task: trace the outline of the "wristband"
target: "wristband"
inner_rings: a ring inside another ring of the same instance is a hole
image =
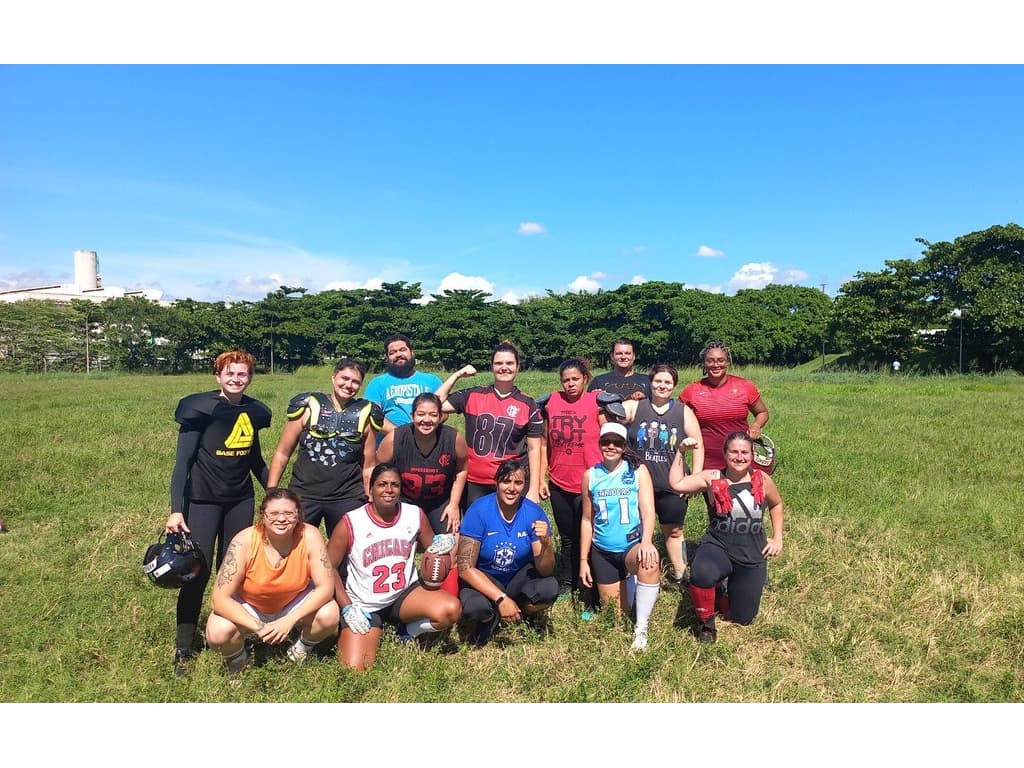
[[[507,596],[504,592],[496,599],[495,604],[498,607],[501,603]]]

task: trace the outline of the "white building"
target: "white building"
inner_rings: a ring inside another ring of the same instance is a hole
[[[50,285],[5,291],[0,291],[0,301],[11,302],[29,299],[47,300],[60,304],[69,304],[74,299],[90,300],[98,303],[108,299],[139,296],[155,302],[159,302],[163,292],[157,289],[129,290],[118,287],[103,287],[101,277],[98,271],[98,260],[96,251],[78,250],[74,252],[75,273],[74,283]]]

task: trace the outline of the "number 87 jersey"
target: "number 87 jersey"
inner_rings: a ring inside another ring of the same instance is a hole
[[[639,506],[638,482],[636,472],[623,460],[615,470],[609,471],[601,462],[590,469],[589,493],[593,504],[593,544],[606,552],[618,553],[625,552],[641,540],[642,528]]]

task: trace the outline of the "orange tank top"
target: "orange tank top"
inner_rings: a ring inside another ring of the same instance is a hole
[[[238,596],[262,614],[274,614],[280,611],[306,588],[311,579],[309,557],[304,534],[300,538],[278,568],[271,567],[265,555],[262,536],[257,528],[253,526],[251,554],[246,566],[245,577]]]

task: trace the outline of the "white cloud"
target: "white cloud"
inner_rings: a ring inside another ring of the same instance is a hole
[[[622,253],[627,254],[639,254],[647,252],[649,250],[647,246],[643,245],[636,245],[629,247],[622,250]]]
[[[686,287],[701,290],[706,292],[720,294],[724,293],[722,286],[717,284],[709,284],[702,283],[691,286],[687,285]]]
[[[630,284],[635,285],[640,285],[646,283],[647,279],[643,276],[638,274],[639,275],[634,275],[631,279]]]
[[[383,280],[379,278],[371,278],[361,283],[353,281],[338,280],[327,283],[322,290],[354,290],[359,289],[378,290],[382,287]]]
[[[725,255],[724,251],[701,244],[697,250],[696,255],[699,257],[714,258],[726,256]]]
[[[809,277],[808,273],[798,269],[787,269],[775,282],[781,284],[792,285],[799,284],[806,281]]]
[[[520,222],[518,229],[518,234],[526,236],[540,235],[548,233],[547,232],[546,228],[542,223],[536,222]]]
[[[574,292],[597,292],[601,287],[599,280],[605,277],[604,273],[599,272],[589,276],[583,275],[579,276],[568,285],[569,289]]]
[[[500,297],[500,301],[512,305],[516,305],[530,296],[535,294],[526,293],[528,294],[520,294],[514,290],[509,290]]]
[[[778,270],[770,261],[760,263],[748,263],[743,265],[732,277],[728,282],[729,289],[734,291],[747,288],[760,289],[773,282]]]
[[[457,272],[452,272],[445,276],[441,281],[437,290],[433,293],[440,293],[446,290],[480,290],[487,294],[492,295],[494,291],[494,284],[490,281],[483,277],[477,276],[467,276]]]

